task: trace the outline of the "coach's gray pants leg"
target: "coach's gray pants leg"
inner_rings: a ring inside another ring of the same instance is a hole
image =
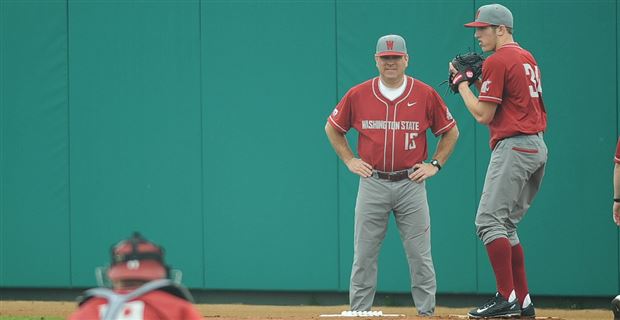
[[[404,180],[395,184],[396,203],[393,210],[400,235],[407,256],[410,273],[412,296],[419,315],[433,315],[435,308],[436,280],[431,252],[430,219],[425,187],[425,183],[418,184],[409,180]]]
[[[393,210],[408,260],[412,285],[412,295],[419,314],[432,316],[435,306],[436,279],[431,255],[430,240],[430,220],[425,188],[425,184],[418,184],[409,180],[393,182],[371,178],[361,178],[357,200],[355,217],[354,258],[350,286],[350,302],[351,310],[358,311],[366,311],[371,309],[376,291],[377,277],[377,263],[379,251],[387,230],[389,213]]]
[[[371,177],[360,179],[355,211],[354,246],[354,258],[350,282],[350,306],[352,311],[369,311],[372,306],[376,290],[377,278],[377,265],[378,255],[387,230],[388,219],[391,208],[391,195],[388,186],[377,179]]]
[[[539,189],[543,178],[547,159],[547,148],[541,134],[517,136],[505,139],[498,143],[492,153],[476,218],[476,227],[478,235],[485,245],[500,237],[509,238],[512,247],[520,242],[516,231],[518,223],[522,220]]]

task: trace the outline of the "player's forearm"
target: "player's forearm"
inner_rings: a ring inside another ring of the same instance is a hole
[[[458,128],[455,124],[455,126],[441,136],[437,145],[436,151],[432,159],[437,159],[442,166],[446,163],[452,153],[459,136]]]
[[[346,164],[350,160],[354,158],[355,156],[352,151],[344,134],[341,133],[331,126],[331,124],[327,123],[325,129],[327,135],[331,145],[340,159]]]
[[[619,164],[615,164],[614,171],[614,180],[613,178],[614,184],[614,198],[620,198],[620,166]]]
[[[459,90],[460,94],[463,99],[464,103],[469,111],[478,123],[489,124],[486,120],[484,111],[479,104],[479,100],[478,99],[467,85],[460,85]]]

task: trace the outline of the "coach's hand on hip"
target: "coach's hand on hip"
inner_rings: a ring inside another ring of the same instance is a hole
[[[413,166],[414,170],[409,176],[410,179],[415,182],[420,183],[433,176],[440,170],[436,167],[429,163],[418,163]]]
[[[345,162],[345,163],[350,171],[362,177],[366,178],[371,176],[372,174],[372,166],[369,164],[358,158],[351,158],[351,159]]]

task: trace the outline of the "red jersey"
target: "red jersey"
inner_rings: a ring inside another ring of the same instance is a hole
[[[510,43],[503,46],[485,60],[482,67],[482,82],[479,100],[498,104],[494,117],[489,124],[491,150],[499,140],[509,137],[522,134],[535,134],[545,130],[547,121],[542,95],[542,88],[540,79],[540,70],[535,59],[531,54],[516,43]]]
[[[436,91],[426,84],[411,77],[406,77],[407,83],[403,94],[392,101],[383,96],[379,89],[379,78],[377,77],[351,88],[341,100],[328,118],[328,122],[338,131],[345,133],[352,127],[359,131],[358,152],[361,159],[377,170],[384,171],[397,171],[407,169],[427,158],[427,151],[426,130],[430,128],[435,136],[441,135],[457,125],[444,102]]]
[[[181,319],[194,320],[203,319],[201,315],[193,306],[190,302],[162,291],[151,291],[124,304],[123,308],[120,313],[117,319],[128,320],[176,320]],[[85,303],[67,319],[72,320],[82,320],[87,319],[91,320],[100,319],[107,306],[107,300],[103,298],[95,297],[85,302]]]
[[[617,146],[615,156],[615,160],[614,158],[615,163],[620,164],[620,137],[617,144]]]

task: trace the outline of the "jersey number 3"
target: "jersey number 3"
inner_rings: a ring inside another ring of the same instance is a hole
[[[530,77],[529,78],[531,82],[532,83],[528,85],[529,89],[530,96],[533,97],[539,97],[540,93],[542,93],[542,91],[540,79],[540,72],[538,66],[534,66],[534,68],[529,64],[525,63],[527,64],[523,64],[525,70],[525,74]]]

